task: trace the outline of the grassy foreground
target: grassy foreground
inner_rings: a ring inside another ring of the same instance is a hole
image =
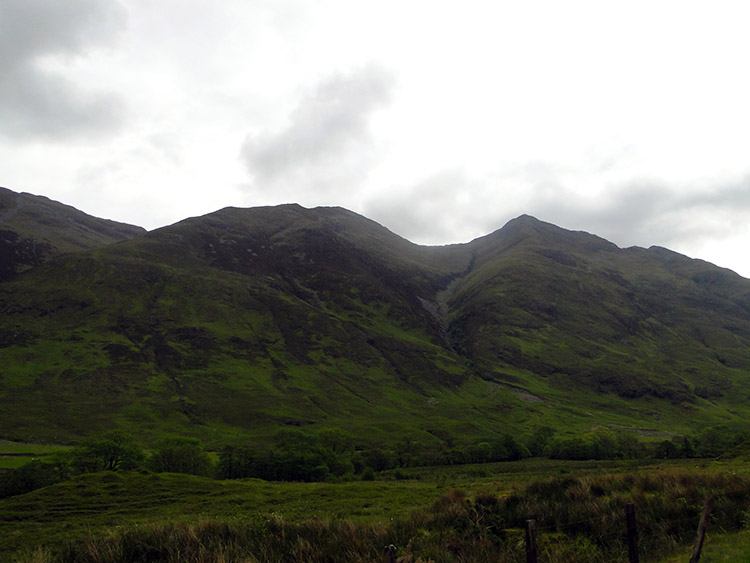
[[[737,533],[724,534],[720,533],[716,534],[707,534],[701,555],[700,563],[746,563],[750,558],[750,530],[744,530]],[[663,563],[683,563],[689,560],[692,553],[692,548],[680,549],[678,554],[665,559]]]
[[[717,534],[743,530],[750,501],[750,469],[746,465],[692,462],[619,465],[615,462],[558,462],[530,459],[523,462],[426,469],[418,480],[341,483],[271,483],[257,480],[220,481],[184,475],[141,472],[88,474],[57,485],[0,501],[0,559],[20,561],[111,562],[140,561],[381,561],[384,545],[396,545],[400,561],[524,561],[523,524],[528,517],[538,521],[540,561],[627,561],[623,508],[629,501],[636,504],[642,561],[656,561],[686,551],[693,538],[706,493],[717,494],[704,561],[722,540]]]

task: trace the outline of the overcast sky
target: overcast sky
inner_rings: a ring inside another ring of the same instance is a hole
[[[750,4],[744,1],[526,1],[190,0],[1,0],[0,5],[0,185],[60,200],[93,215],[154,228],[231,205],[245,207],[293,202],[307,206],[338,205],[366,215],[414,242],[428,244],[464,242],[497,229],[523,212],[565,228],[593,232],[623,247],[660,245],[750,275],[750,75],[748,71]]]

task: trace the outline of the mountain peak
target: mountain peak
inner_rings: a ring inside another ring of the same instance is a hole
[[[510,220],[506,225],[515,224],[531,224],[542,223],[542,221],[531,215],[527,214],[522,214]]]

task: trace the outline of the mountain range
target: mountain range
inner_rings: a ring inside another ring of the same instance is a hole
[[[342,428],[374,444],[404,440],[448,444],[548,425],[562,432],[579,433],[600,426],[629,429],[643,436],[672,436],[716,424],[747,419],[750,414],[750,281],[730,271],[662,248],[621,248],[592,234],[566,230],[525,215],[470,243],[433,247],[415,245],[368,219],[342,208],[289,205],[243,209],[228,208],[148,232],[138,227],[98,219],[46,198],[0,190],[0,438],[65,443],[113,426],[128,429],[151,441],[166,434],[190,435],[214,444],[268,439],[280,428]]]

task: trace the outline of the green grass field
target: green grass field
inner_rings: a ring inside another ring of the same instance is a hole
[[[744,530],[737,533],[708,532],[706,536],[700,558],[701,563],[747,563],[750,559],[750,530]],[[679,550],[675,555],[666,558],[662,563],[683,563],[689,560],[692,554],[692,545]]]
[[[567,537],[574,532],[565,519],[595,518],[617,553],[621,528],[619,508],[610,516],[611,506],[621,506],[629,497],[642,508],[643,536],[658,527],[662,531],[672,528],[649,515],[658,508],[660,495],[666,495],[663,504],[680,515],[680,503],[684,503],[684,520],[677,531],[660,538],[643,539],[658,547],[660,556],[686,552],[706,489],[713,487],[726,487],[726,499],[750,493],[750,465],[738,462],[727,463],[687,460],[668,462],[578,462],[531,459],[518,462],[409,469],[407,473],[415,479],[395,480],[390,472],[373,482],[325,483],[274,483],[257,480],[222,481],[179,474],[154,474],[145,471],[80,475],[68,481],[23,495],[0,500],[0,560],[12,560],[14,552],[24,561],[34,561],[30,554],[41,546],[53,553],[68,541],[106,542],[166,525],[184,529],[202,522],[247,531],[283,524],[287,534],[302,533],[311,526],[337,526],[344,522],[359,535],[381,530],[373,541],[394,536],[403,542],[399,547],[429,554],[450,518],[451,534],[459,534],[461,542],[471,541],[471,528],[466,528],[489,497],[512,504],[517,497],[527,511],[540,511],[540,543],[548,552],[563,551],[584,561],[597,561],[603,547]],[[736,516],[718,515],[715,529],[710,528],[705,561],[739,561],[750,545],[746,534],[719,535]],[[549,503],[557,494],[557,483],[562,483],[577,508],[560,509]],[[720,553],[735,553],[735,559],[719,559]],[[393,527],[411,531],[412,536],[399,535]],[[721,546],[735,546],[729,552]]]
[[[0,440],[0,471],[18,468],[36,458],[48,456],[58,452],[63,452],[69,450],[69,446],[50,444],[36,444],[4,440]]]

